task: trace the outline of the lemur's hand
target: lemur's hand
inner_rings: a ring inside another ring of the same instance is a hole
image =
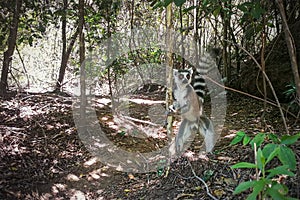
[[[170,105],[169,108],[168,112],[171,113],[176,113],[177,111],[176,107],[173,103],[173,105]]]
[[[165,115],[171,115],[178,114],[179,111],[178,106],[176,103],[173,103],[173,104],[169,106],[165,113]]]

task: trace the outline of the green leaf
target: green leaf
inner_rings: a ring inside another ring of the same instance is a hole
[[[155,9],[159,8],[164,7],[164,3],[160,1],[156,2],[155,0],[154,3],[153,1],[151,5],[153,5],[153,9]]]
[[[248,182],[243,182],[238,185],[235,189],[233,193],[235,195],[247,190],[251,188],[253,188],[257,181],[246,181]]]
[[[247,135],[245,135],[243,139],[243,144],[245,147],[248,143],[249,145],[249,143],[251,140],[251,138]]]
[[[238,9],[245,13],[248,13],[251,6],[252,8],[253,4],[249,2],[244,2],[246,3],[243,3],[237,6]]]
[[[248,8],[243,4],[239,5],[236,7],[243,12],[245,13],[248,12]]]
[[[252,193],[247,197],[247,200],[256,200],[256,198],[260,192],[264,190],[266,183],[264,179],[260,179],[262,180],[256,181],[256,184],[254,185]]]
[[[241,162],[236,164],[230,167],[233,169],[238,168],[256,168],[257,166],[255,164],[246,162]]]
[[[275,25],[273,23],[269,22],[267,22],[267,26],[273,28],[275,28]]]
[[[278,157],[282,164],[284,165],[288,165],[291,170],[295,170],[296,168],[296,161],[294,152],[288,147],[284,146],[280,146],[280,151],[279,149]]]
[[[285,197],[285,200],[299,200],[299,199],[291,197]]]
[[[269,179],[270,179],[277,175],[283,175],[294,176],[295,174],[293,172],[289,171],[289,166],[287,165],[282,165],[284,166],[279,166],[275,168],[268,170],[266,171],[270,173],[269,174],[267,177]]]
[[[286,185],[280,184],[275,181],[273,181],[271,186],[267,188],[266,193],[268,195],[272,197],[272,199],[279,200],[283,200],[281,199],[288,200],[297,200],[294,198],[290,198],[292,197],[284,196],[288,194],[288,187]]]
[[[220,12],[222,7],[220,6],[218,6],[213,12],[213,14],[216,18],[218,16]]]
[[[230,145],[235,145],[243,140],[244,136],[246,135],[245,132],[241,131],[238,131],[236,134],[236,135],[232,141],[231,141]]]
[[[196,6],[190,6],[190,7],[183,9],[183,13],[187,13],[192,10],[198,7]]]
[[[288,187],[285,185],[281,184],[276,181],[272,181],[271,187],[269,188],[271,188],[278,191],[279,193],[283,195],[287,195],[288,193]]]
[[[264,142],[266,135],[265,133],[260,133],[258,134],[254,137],[250,143],[253,149],[254,147],[254,143],[256,143],[256,146],[259,147],[260,147],[263,142]]]
[[[186,1],[187,0],[174,0],[175,5],[178,7],[182,6]]]
[[[263,154],[261,149],[259,148],[257,152],[257,159],[256,157],[257,161],[257,166],[264,174],[265,162],[265,158]]]
[[[266,164],[270,162],[272,159],[273,161],[273,158],[277,156],[279,152],[279,148],[276,148],[267,158]]]
[[[279,151],[279,146],[276,144],[271,143],[269,144],[268,144],[264,147],[262,151],[265,158],[267,158],[266,164],[272,160],[272,159],[278,155]]]
[[[163,7],[167,7],[171,2],[172,4],[173,0],[165,0],[163,4],[165,6]]]
[[[203,0],[202,5],[205,6],[209,3],[209,0]]]
[[[269,139],[273,142],[275,143],[279,143],[280,142],[278,136],[272,133],[268,135]]]
[[[285,195],[283,195],[277,190],[271,187],[272,188],[268,188],[267,193],[269,195],[273,198],[271,199],[278,200],[283,200],[284,198],[284,200],[287,198],[283,196]]]
[[[262,150],[264,155],[266,158],[270,156],[269,155],[276,149],[277,146],[278,148],[278,145],[273,143],[268,143],[270,144],[266,144]]]
[[[290,135],[284,135],[281,139],[281,144],[289,145],[293,144],[300,138],[300,134],[295,134],[297,135],[288,136]]]
[[[252,7],[251,13],[253,17],[253,18],[258,19],[262,16],[261,15],[265,13],[265,11],[261,6],[259,3],[256,3],[253,8]]]

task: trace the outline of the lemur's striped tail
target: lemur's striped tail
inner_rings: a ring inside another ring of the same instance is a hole
[[[196,74],[195,72],[193,87],[196,93],[199,97],[199,100],[203,103],[204,101],[204,97],[206,93],[206,90],[205,75],[207,75],[209,71],[215,68],[216,66],[216,57],[218,53],[218,49],[211,49],[210,51],[205,53],[200,57],[198,66],[196,66]]]

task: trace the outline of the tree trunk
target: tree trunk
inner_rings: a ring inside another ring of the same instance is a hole
[[[106,66],[108,67],[107,75],[108,74],[109,91],[109,93],[112,99],[112,103],[114,104],[113,88],[112,83],[113,85],[112,78],[112,64],[110,63],[111,51],[111,19],[109,15],[110,13],[109,9],[107,8],[106,12],[107,14],[107,31],[108,37],[107,56],[107,62]],[[113,106],[114,108],[114,105]]]
[[[81,93],[80,108],[80,120],[83,126],[86,125],[86,107],[87,103],[86,94],[86,86],[85,82],[86,80],[86,76],[85,65],[86,65],[85,60],[85,44],[83,28],[84,26],[84,0],[79,0],[79,35],[80,55],[80,71],[81,69],[80,78],[80,89]]]
[[[85,59],[85,44],[83,28],[84,28],[84,0],[79,0],[79,35],[80,51],[80,64],[82,65]]]
[[[261,39],[261,43],[262,43],[260,55],[261,65],[261,69],[263,73],[266,73],[265,53],[266,43],[267,34],[266,27],[266,20],[267,16],[265,14],[263,15],[262,16],[262,24]],[[263,84],[262,82],[263,88],[264,104],[263,109],[263,113],[261,119],[265,126],[265,117],[267,106],[267,92],[266,77],[264,76],[262,76],[262,78]],[[264,5],[264,1],[261,1],[262,5]]]
[[[182,6],[180,6],[179,9],[180,26],[180,30],[181,42],[182,46],[181,47],[181,51],[182,55],[186,55],[185,54],[185,49],[183,43],[184,45],[184,40],[185,38],[183,28],[183,21]],[[184,69],[185,67],[185,60],[184,56],[182,56],[181,59],[181,64],[182,64],[181,68]],[[188,31],[188,26],[187,29]]]
[[[19,21],[20,12],[22,3],[22,0],[16,0],[15,3],[15,9],[14,11],[12,24],[10,28],[10,31],[8,41],[8,48],[4,53],[3,65],[2,69],[0,85],[0,95],[4,95],[7,93],[8,81],[8,77],[9,67],[11,63],[12,59],[12,55],[13,55],[16,44],[18,27]]]
[[[64,15],[62,19],[62,34],[63,46],[62,55],[61,64],[59,72],[59,76],[57,81],[56,84],[55,92],[56,92],[60,91],[63,84],[63,81],[69,58],[73,48],[76,40],[80,32],[80,27],[78,26],[75,32],[71,38],[69,45],[67,49],[66,29],[66,12],[68,5],[68,1],[66,0],[64,0]]]
[[[223,30],[223,39],[224,37],[223,44],[223,56],[222,54],[223,59],[224,71],[224,75],[229,82],[230,80],[230,72],[228,64],[228,41],[227,43],[228,37],[227,38],[228,34],[228,30],[227,21],[225,18],[223,25],[224,25]]]
[[[168,50],[166,54],[166,84],[167,88],[166,93],[166,109],[168,110],[170,105],[172,105],[172,96],[173,89],[172,91],[173,85],[173,61],[172,57],[173,47],[173,41],[170,35],[173,27],[172,18],[172,4],[169,4],[166,9],[166,28],[167,32],[166,41],[166,45]],[[166,126],[168,138],[172,138],[172,128],[173,118],[170,114],[167,118],[166,122],[167,124],[167,128]],[[174,145],[174,149],[171,150],[171,154],[175,154],[175,147]]]
[[[198,8],[197,10],[198,5],[197,0],[193,0],[195,1],[193,2],[195,7],[197,7],[194,10],[193,32],[195,43],[197,44],[195,50],[196,66],[196,67],[200,67],[198,66],[199,64],[199,60],[200,42],[198,28]]]
[[[64,71],[63,69],[67,62],[65,59],[66,59],[66,55],[67,41],[66,31],[67,19],[66,17],[67,13],[68,2],[67,0],[63,0],[63,7],[62,24],[62,50],[61,65],[59,73],[59,77],[57,82],[56,85],[55,91],[60,91],[61,85],[64,75]]]
[[[297,62],[296,48],[294,40],[289,28],[288,25],[285,12],[284,10],[283,1],[281,0],[277,0],[277,2],[281,16],[282,20],[282,24],[284,32],[288,50],[291,62],[292,69],[294,77],[295,84],[297,92],[298,99],[300,102],[300,80]]]
[[[223,55],[222,55],[224,67],[224,73],[223,73],[227,80],[230,81],[231,79],[231,67],[229,63],[229,51],[228,38],[230,27],[230,15],[229,15],[224,11],[225,12],[221,12],[221,14],[223,25],[223,43],[222,41],[223,47]],[[224,3],[223,7],[228,8],[229,8],[229,3]]]

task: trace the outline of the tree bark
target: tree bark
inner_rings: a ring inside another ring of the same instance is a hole
[[[10,31],[8,41],[8,48],[4,53],[3,65],[2,69],[0,85],[0,93],[1,95],[5,95],[7,92],[8,83],[7,81],[8,77],[9,67],[11,63],[12,59],[12,55],[13,55],[16,44],[18,27],[19,21],[20,12],[22,3],[22,0],[16,0],[15,3],[15,9],[14,11],[12,24],[10,28]]]

